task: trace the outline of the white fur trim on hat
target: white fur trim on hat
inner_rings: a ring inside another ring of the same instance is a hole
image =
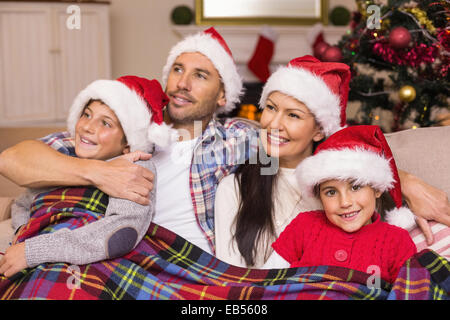
[[[385,220],[386,220],[389,224],[394,225],[407,230],[410,231],[416,227],[417,225],[415,219],[415,215],[408,208],[404,207],[399,207],[401,208],[395,208],[386,212]]]
[[[341,129],[341,115],[340,98],[330,90],[323,80],[323,79],[304,69],[290,66],[282,66],[277,69],[269,78],[263,89],[260,101],[260,107],[265,108],[268,96],[274,91],[278,91],[292,97],[305,104],[314,115],[316,120],[320,125],[326,137],[327,137]]]
[[[100,99],[114,111],[121,124],[131,151],[141,150],[144,151],[149,151],[151,147],[150,143],[147,137],[147,132],[151,119],[151,113],[144,99],[124,84],[115,80],[96,80],[78,94],[73,103],[69,112],[67,123],[69,132],[74,136],[76,124],[80,117],[84,107],[90,99]]]
[[[198,52],[206,56],[214,65],[222,79],[224,85],[226,104],[223,108],[218,108],[217,113],[226,113],[233,110],[236,105],[240,101],[240,97],[243,93],[243,83],[233,59],[217,40],[216,40],[210,35],[203,32],[187,37],[175,45],[170,52],[166,64],[163,69],[162,82],[164,87],[166,87],[169,74],[173,64],[178,56],[187,52]]]
[[[365,185],[369,185],[378,191],[385,192],[393,187],[394,179],[388,160],[382,156],[373,152],[359,148],[353,149],[325,150],[303,160],[296,169],[295,173],[299,183],[302,192],[309,196],[313,196],[314,187],[325,181],[334,179],[341,180],[354,180],[356,184]]]

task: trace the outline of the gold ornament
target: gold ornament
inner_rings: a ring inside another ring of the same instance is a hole
[[[414,87],[408,85],[404,85],[399,91],[399,97],[401,101],[406,102],[412,102],[416,97],[416,91]]]

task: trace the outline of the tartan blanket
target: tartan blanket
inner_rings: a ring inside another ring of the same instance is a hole
[[[0,275],[0,299],[159,299],[220,300],[224,299],[239,300],[291,300],[295,299],[324,300],[336,299],[343,300],[361,299],[378,300],[428,299],[437,300],[448,300],[450,288],[450,266],[448,261],[431,250],[423,250],[415,255],[403,265],[396,280],[392,285],[380,279],[379,287],[369,285],[371,275],[359,271],[333,266],[320,266],[296,268],[261,270],[236,267],[217,259],[169,230],[152,223],[143,239],[133,251],[120,258],[79,266],[62,263],[46,263],[23,271],[8,279]],[[101,218],[103,205],[106,196],[96,189],[81,188],[75,193],[68,194],[64,189],[37,197],[35,204],[42,202],[46,205],[35,205],[31,221],[20,236],[21,241],[31,236],[46,232],[55,232],[63,226],[74,229]],[[66,210],[56,204],[61,201],[67,201],[68,197],[74,209]],[[95,210],[88,210],[94,204]],[[60,199],[56,196],[60,191]]]

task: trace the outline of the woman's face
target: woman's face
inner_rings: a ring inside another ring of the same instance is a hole
[[[316,122],[314,117],[306,105],[292,97],[277,91],[270,93],[267,99],[266,106],[263,111],[260,120],[261,128],[266,130],[261,130],[261,140],[265,150],[268,155],[279,158],[280,167],[291,168],[295,168],[303,159],[312,154],[313,143],[322,140],[324,136]]]

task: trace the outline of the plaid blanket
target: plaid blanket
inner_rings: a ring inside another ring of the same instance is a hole
[[[42,264],[34,268],[25,270],[8,279],[0,276],[0,299],[188,299],[192,300],[215,299],[250,300],[271,299],[277,300],[292,299],[368,299],[372,300],[421,299],[449,299],[450,279],[450,266],[447,260],[430,250],[423,250],[407,261],[393,284],[380,280],[379,286],[369,286],[371,275],[359,271],[333,266],[320,266],[297,268],[262,270],[236,267],[223,262],[170,231],[155,224],[151,224],[145,237],[132,252],[120,258],[81,266],[69,265],[65,263]],[[86,209],[86,204],[97,202],[85,201],[87,192],[81,193],[70,201],[76,202],[80,210],[63,211],[55,210],[47,215],[41,210],[40,219],[33,219],[21,239],[32,236],[31,229],[37,234],[44,232],[53,232],[63,225],[70,228],[76,228],[102,217],[100,210],[93,213]],[[89,191],[92,197],[102,198],[101,192],[96,189]]]

